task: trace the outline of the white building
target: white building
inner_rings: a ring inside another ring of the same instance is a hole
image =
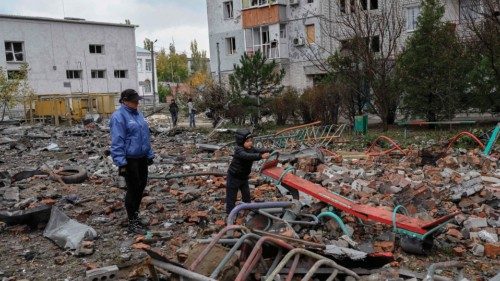
[[[333,17],[344,16],[352,10],[354,6],[375,13],[387,2],[396,0],[207,0],[207,7],[212,75],[216,76],[220,73],[224,81],[245,52],[251,54],[258,50],[262,51],[267,58],[276,60],[286,72],[283,84],[300,90],[312,86],[316,78],[326,73],[311,62],[311,58],[323,60],[341,46],[340,40],[332,40],[331,36],[325,36],[325,30],[329,29],[335,32],[336,26],[324,26],[332,22]],[[400,0],[401,15],[406,24],[401,40],[401,46],[410,33],[415,29],[417,18],[420,13],[421,0]],[[442,0],[445,7],[444,20],[460,23],[468,9],[470,0]],[[375,37],[370,44],[380,44]],[[375,51],[382,46],[373,46]],[[220,58],[220,66],[218,62],[218,54]]]
[[[153,65],[151,58],[151,51],[147,50],[140,47],[136,47],[137,61],[138,85],[138,91],[139,95],[149,102],[152,102],[153,98],[152,85],[153,74],[154,74],[155,84],[155,92],[158,93],[158,83],[156,65],[156,60],[154,66],[154,71],[152,71]],[[155,98],[158,100],[158,97]]]
[[[95,22],[72,18],[61,19],[5,15],[0,15],[0,67],[9,74],[13,74],[24,63],[29,64],[30,71],[28,79],[36,94],[104,93],[117,93],[128,88],[138,89],[138,82],[135,40],[135,25]]]

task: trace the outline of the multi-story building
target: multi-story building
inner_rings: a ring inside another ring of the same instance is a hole
[[[101,93],[117,93],[128,88],[138,89],[138,81],[135,40],[135,25],[128,23],[121,24],[87,21],[83,19],[69,18],[62,19],[5,15],[0,15],[0,66],[10,77],[17,72],[23,63],[27,63],[30,69],[28,77],[31,86],[37,94],[43,95],[48,94]]]
[[[338,23],[338,17],[342,17],[358,9],[376,13],[395,0],[207,0],[207,6],[212,74],[216,76],[220,74],[225,82],[244,52],[251,54],[259,50],[268,58],[277,61],[286,72],[283,84],[300,90],[312,86],[316,78],[326,74],[320,62],[325,60],[329,55],[341,49],[343,40],[338,36],[330,36],[342,28]],[[399,17],[404,23],[403,31],[401,35],[400,46],[404,45],[405,40],[416,27],[417,19],[420,13],[421,0],[406,0],[398,2]],[[444,20],[459,23],[471,13],[470,0],[442,0],[445,7]],[[375,33],[369,41],[373,51],[377,52],[383,47],[380,39]],[[351,38],[342,38],[346,40]]]
[[[151,57],[151,51],[147,50],[140,47],[136,47],[137,61],[138,85],[138,91],[139,95],[143,97],[147,102],[153,102],[152,80],[154,74],[155,84],[155,92],[158,92],[158,83],[156,65],[156,61],[153,65]],[[155,98],[158,100],[158,97]]]

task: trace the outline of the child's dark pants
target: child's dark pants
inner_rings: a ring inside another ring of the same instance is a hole
[[[239,179],[235,177],[228,173],[226,187],[226,211],[228,215],[235,206],[236,201],[237,197],[238,191],[241,191],[242,197],[242,201],[246,203],[250,203],[251,199],[248,181],[248,179]]]

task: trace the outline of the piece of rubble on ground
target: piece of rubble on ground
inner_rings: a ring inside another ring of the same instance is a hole
[[[498,274],[500,249],[499,238],[500,214],[499,210],[500,182],[499,153],[495,150],[490,157],[483,157],[480,150],[451,149],[445,153],[425,147],[408,149],[403,153],[393,150],[386,153],[376,148],[360,153],[304,148],[288,144],[292,149],[283,152],[279,158],[285,168],[288,162],[296,167],[295,175],[360,204],[392,212],[398,207],[407,216],[427,222],[457,212],[452,219],[431,235],[433,239],[409,240],[426,243],[426,255],[408,254],[402,250],[403,234],[395,234],[393,224],[377,223],[334,209],[307,193],[295,191],[259,175],[260,165],[255,166],[250,182],[254,204],[240,205],[237,213],[229,217],[224,213],[225,174],[232,155],[231,145],[208,144],[200,132],[185,130],[171,131],[161,118],[157,118],[152,142],[158,158],[150,168],[151,179],[142,200],[140,217],[149,223],[152,231],[145,236],[129,235],[126,231],[126,216],[123,200],[125,192],[120,187],[116,168],[108,155],[109,135],[104,124],[88,128],[60,128],[40,125],[0,128],[0,243],[0,279],[5,280],[88,280],[92,277],[137,280],[154,280],[155,275],[161,280],[169,280],[176,274],[198,280],[284,280],[290,272],[296,273],[294,278],[313,277],[323,281],[334,275],[335,280],[422,280],[428,275],[435,280],[460,280],[460,273],[469,280],[488,280]],[[50,216],[50,208],[56,208],[80,226],[88,226],[98,234],[93,241],[83,237],[67,251],[42,235]],[[78,183],[64,182],[69,167],[80,176]]]

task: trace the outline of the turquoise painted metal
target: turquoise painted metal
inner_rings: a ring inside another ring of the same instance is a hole
[[[497,124],[492,133],[484,150],[483,154],[487,156],[490,154],[495,144],[498,139],[500,132],[500,123],[497,123]]]

